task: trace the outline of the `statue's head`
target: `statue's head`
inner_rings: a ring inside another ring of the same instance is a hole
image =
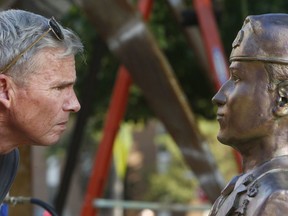
[[[218,134],[218,138],[222,143],[234,146],[239,149],[244,149],[242,143],[261,139],[269,136],[273,136],[275,125],[277,126],[278,130],[287,128],[288,120],[288,14],[263,14],[265,15],[248,16],[245,20],[243,25],[232,45],[233,48],[230,57],[230,79],[225,82],[212,100],[218,106],[217,117],[220,124],[220,130]]]
[[[230,57],[230,61],[262,61],[272,63],[284,63],[288,64],[288,14],[265,14],[263,15],[248,16],[245,20],[243,25],[232,45],[232,51]]]

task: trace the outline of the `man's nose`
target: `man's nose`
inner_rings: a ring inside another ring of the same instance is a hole
[[[73,112],[78,112],[81,108],[81,106],[75,93],[73,89],[72,91],[67,101],[67,102],[64,103],[64,105],[63,109],[66,111]]]

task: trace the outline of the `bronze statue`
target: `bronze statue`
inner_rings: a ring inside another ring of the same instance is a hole
[[[230,79],[224,83],[212,100],[218,107],[217,116],[220,125],[220,129],[217,137],[220,142],[236,149],[241,153],[243,160],[243,174],[235,177],[222,191],[220,196],[214,204],[210,212],[209,216],[232,216],[236,215],[255,216],[279,216],[288,215],[288,14],[263,14],[265,15],[248,16],[232,45],[233,49],[230,58]]]

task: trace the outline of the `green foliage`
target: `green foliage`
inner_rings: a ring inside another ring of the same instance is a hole
[[[190,202],[192,198],[196,196],[195,193],[195,188],[197,188],[197,181],[190,171],[187,167],[180,152],[178,147],[172,139],[168,134],[163,134],[155,137],[155,141],[159,149],[169,155],[169,161],[163,163],[164,167],[156,173],[150,175],[149,182],[150,186],[145,197],[149,200],[161,202],[173,203],[186,203]]]
[[[195,178],[194,182],[188,178],[184,178],[185,174],[181,169],[175,167],[170,169],[168,173],[165,174],[151,175],[150,180],[150,186],[147,197],[148,200],[167,203],[189,203],[195,196]]]
[[[174,18],[165,0],[157,0],[154,4],[152,15],[149,26],[155,37],[158,42],[158,44],[164,53],[172,67],[179,82],[195,114],[198,114],[207,118],[214,118],[214,111],[211,107],[211,99],[213,95],[213,90],[212,85],[207,78],[203,70],[197,61],[196,54],[188,44],[179,25]],[[191,2],[187,2],[187,8],[191,7]]]

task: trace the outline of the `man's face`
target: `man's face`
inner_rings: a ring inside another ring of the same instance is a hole
[[[16,135],[20,137],[23,142],[28,144],[47,145],[56,143],[66,128],[70,113],[79,111],[80,105],[75,94],[73,87],[76,80],[75,63],[74,56],[62,57],[63,58],[58,57],[62,50],[49,49],[42,51],[36,55],[36,68],[35,73],[29,75],[24,85],[13,85],[13,93],[11,94],[12,100],[10,110],[10,124]]]
[[[233,146],[237,148],[242,147],[239,144],[267,136],[271,127],[273,116],[273,104],[274,102],[272,93],[268,91],[268,85],[269,83],[267,74],[264,68],[264,64],[260,62],[235,62],[237,61],[231,63],[230,68],[230,79],[224,83],[222,87],[212,99],[213,103],[218,106],[217,119],[220,125],[220,130],[217,137],[219,141],[225,144]]]

